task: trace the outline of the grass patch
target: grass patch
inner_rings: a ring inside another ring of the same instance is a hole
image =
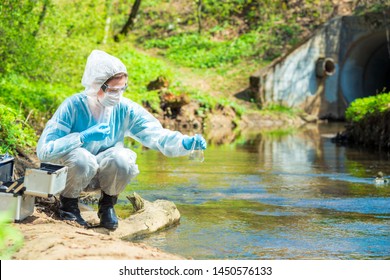
[[[195,68],[202,68],[200,69],[218,67],[228,63],[236,63],[244,58],[253,56],[262,51],[257,48],[254,48],[253,45],[259,44],[260,37],[255,33],[249,33],[241,36],[234,40],[222,41],[216,41],[206,35],[201,35],[194,33],[190,33],[186,34],[181,34],[163,39],[151,39],[146,41],[144,45],[147,48],[156,48],[160,49],[160,54],[162,54],[170,60],[180,65]]]

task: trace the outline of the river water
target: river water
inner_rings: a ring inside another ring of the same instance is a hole
[[[234,143],[219,145],[210,144],[203,163],[194,163],[185,158],[167,158],[155,151],[139,149],[138,163],[142,173],[128,187],[122,197],[135,191],[148,200],[165,199],[175,202],[181,214],[180,224],[174,227],[135,241],[140,242],[193,259],[390,259],[390,185],[375,183],[374,178],[378,170],[390,175],[390,160],[387,154],[342,147],[331,142],[330,135],[343,129],[340,124],[322,124],[295,130],[258,133],[244,133],[237,135]]]

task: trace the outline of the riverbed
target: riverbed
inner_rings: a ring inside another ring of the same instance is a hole
[[[173,201],[177,205],[182,217],[179,225],[152,235],[132,241],[145,243],[168,252],[195,259],[390,259],[390,184],[377,184],[374,179],[378,171],[390,175],[390,162],[388,154],[340,146],[331,142],[331,136],[343,129],[343,124],[310,125],[300,129],[260,132],[243,132],[235,136],[235,141],[224,145],[210,144],[205,153],[205,160],[202,164],[189,161],[187,157],[167,158],[157,152],[134,147],[138,154],[138,163],[141,173],[126,189],[119,199],[125,203],[125,196],[135,191],[148,200],[165,199]]]

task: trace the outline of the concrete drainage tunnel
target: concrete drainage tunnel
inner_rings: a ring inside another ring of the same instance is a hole
[[[306,41],[296,47],[283,57],[276,60],[266,67],[259,70],[251,76],[249,82],[254,98],[261,106],[274,103],[279,103],[291,107],[302,108],[306,113],[316,116],[321,119],[345,120],[345,111],[355,99],[371,96],[390,91],[390,26],[381,13],[374,13],[361,16],[346,16],[335,18],[329,21]]]
[[[352,45],[344,56],[344,60],[341,61],[340,78],[340,85],[342,94],[345,100],[348,105],[356,99],[371,96],[383,92],[390,92],[390,54],[389,43],[386,35],[386,31],[382,31],[368,36],[359,40]]]

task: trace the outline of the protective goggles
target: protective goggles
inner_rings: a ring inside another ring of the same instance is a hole
[[[127,83],[124,87],[111,87],[106,84],[103,84],[101,87],[102,91],[108,94],[120,94],[124,92],[127,88],[128,87]]]

